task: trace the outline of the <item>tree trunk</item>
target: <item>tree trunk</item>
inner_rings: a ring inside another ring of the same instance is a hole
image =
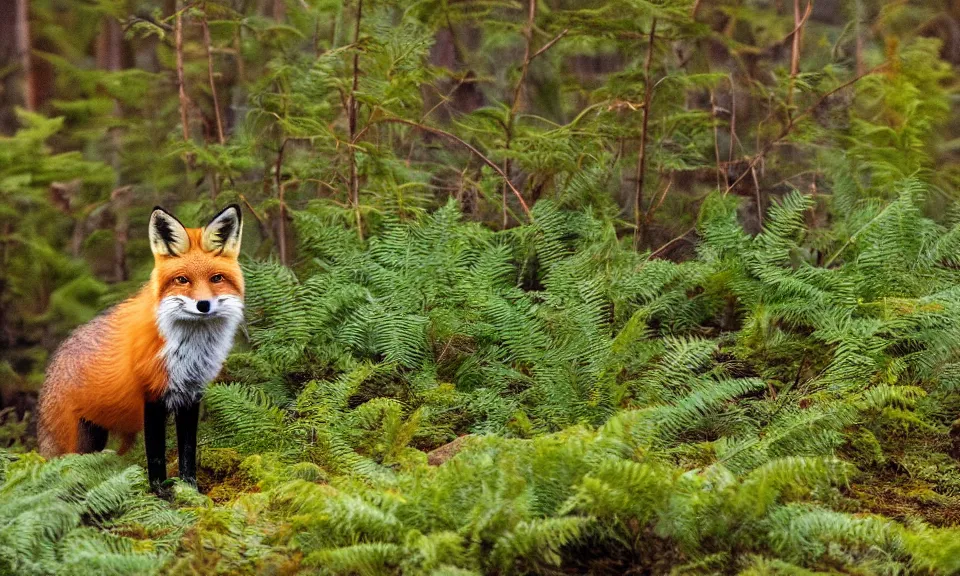
[[[24,79],[23,87],[24,103],[25,108],[32,111],[37,108],[36,84],[30,51],[31,47],[31,33],[30,28],[28,0],[17,0],[15,17],[16,23],[16,36],[17,54]]]
[[[114,273],[115,281],[122,282],[129,278],[125,259],[125,255],[128,238],[129,222],[129,210],[133,195],[131,186],[124,186],[114,190],[111,195],[112,210],[115,216]]]
[[[96,44],[96,53],[97,67],[102,70],[114,72],[122,70],[129,61],[124,52],[123,33],[119,22],[115,18],[107,16],[103,18]],[[108,161],[119,175],[119,155],[121,146],[119,130],[113,127],[109,132],[109,145]],[[119,118],[122,114],[119,103],[115,101],[113,115]]]
[[[115,71],[123,69],[124,65],[123,42],[123,33],[120,24],[115,18],[109,17],[105,17],[102,22],[100,34],[97,39],[96,50],[97,67],[102,70]]]
[[[0,132],[11,135],[16,129],[18,124],[14,112],[14,107],[21,107],[31,110],[35,109],[36,100],[34,81],[31,77],[30,26],[27,0],[0,0],[0,12],[4,17],[0,19],[0,62],[12,64],[16,69],[0,81]]]

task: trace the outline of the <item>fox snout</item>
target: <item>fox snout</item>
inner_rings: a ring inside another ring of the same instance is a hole
[[[195,299],[188,297],[182,297],[184,304],[184,309],[189,312],[205,315],[214,314],[217,310],[217,299],[212,297],[203,299]]]
[[[231,296],[213,296],[203,299],[195,299],[188,297],[184,297],[184,309],[188,311],[207,316],[214,316],[226,312],[225,308],[235,306],[239,303],[239,298]]]
[[[162,326],[170,322],[187,322],[191,323],[208,319],[232,318],[238,320],[242,320],[243,310],[243,301],[239,296],[229,295],[212,296],[198,299],[182,295],[164,297],[157,310],[157,317]]]

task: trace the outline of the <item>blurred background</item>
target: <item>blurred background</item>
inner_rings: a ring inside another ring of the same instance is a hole
[[[700,205],[711,192],[740,198],[737,217],[748,231],[759,231],[770,203],[792,189],[813,195],[811,261],[820,264],[855,231],[829,223],[858,201],[895,197],[891,183],[912,175],[929,188],[921,209],[940,220],[956,196],[958,141],[956,65],[960,64],[960,3],[947,1],[805,0],[746,1],[542,0],[536,1],[404,0],[0,0],[0,394],[1,444],[30,446],[29,419],[49,356],[70,329],[137,289],[153,268],[145,228],[150,209],[158,204],[172,210],[189,226],[198,226],[225,204],[238,201],[245,211],[245,257],[298,266],[298,214],[320,214],[364,238],[390,223],[412,220],[453,200],[466,219],[496,230],[526,223],[531,209],[542,199],[612,222],[618,238],[655,258],[681,260],[693,254]]]

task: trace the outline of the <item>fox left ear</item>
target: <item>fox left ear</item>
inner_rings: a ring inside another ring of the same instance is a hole
[[[203,229],[201,239],[201,246],[204,251],[211,252],[217,252],[224,255],[235,257],[239,254],[242,230],[241,210],[238,204],[231,204],[215,216]]]
[[[190,246],[190,240],[185,228],[176,217],[157,206],[152,211],[148,229],[148,234],[152,252],[158,257],[177,257],[188,251]]]

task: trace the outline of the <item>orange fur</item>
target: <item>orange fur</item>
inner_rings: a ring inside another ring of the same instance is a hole
[[[168,385],[167,370],[160,354],[165,343],[157,324],[157,308],[164,295],[185,295],[195,299],[207,299],[220,295],[243,296],[244,284],[236,252],[204,251],[201,246],[202,227],[185,230],[190,240],[190,249],[178,256],[155,255],[155,266],[149,282],[135,295],[75,331],[59,349],[48,369],[40,399],[38,433],[41,454],[48,457],[77,451],[79,419],[84,419],[122,436],[121,452],[129,449],[137,433],[143,429],[144,402],[159,399]],[[182,276],[190,281],[186,284],[179,284],[176,279]],[[223,277],[221,282],[210,281],[217,273]]]

